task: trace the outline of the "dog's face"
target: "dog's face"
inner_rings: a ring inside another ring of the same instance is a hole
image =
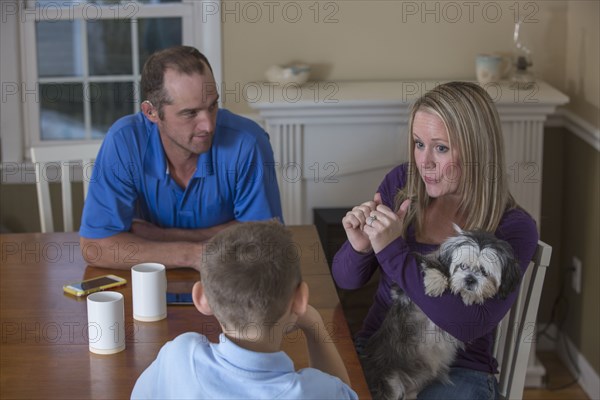
[[[469,305],[475,303],[482,304],[485,300],[498,294],[503,298],[513,291],[518,284],[520,276],[520,268],[513,255],[512,249],[508,243],[498,239],[491,234],[479,231],[459,231],[459,235],[449,239],[440,246],[439,260],[449,268],[449,284],[451,291],[455,294],[460,294],[465,304]]]

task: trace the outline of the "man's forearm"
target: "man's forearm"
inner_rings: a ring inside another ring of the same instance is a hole
[[[234,220],[223,224],[207,228],[195,229],[169,228],[161,228],[147,221],[134,219],[129,232],[141,238],[151,241],[166,242],[205,242],[222,230],[238,222]]]
[[[144,262],[155,262],[163,264],[168,268],[189,267],[198,269],[202,258],[204,244],[184,241],[162,242],[148,240],[129,232],[124,232],[107,238],[97,239],[79,238],[83,257],[89,265],[108,268],[127,269],[136,264]]]
[[[165,229],[164,241],[176,241],[199,242],[203,242],[208,240],[221,231],[232,225],[239,223],[238,221],[234,220],[223,224],[214,226],[209,228],[195,229],[185,229],[177,228]]]

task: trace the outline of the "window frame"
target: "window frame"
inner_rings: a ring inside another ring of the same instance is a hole
[[[91,18],[83,13],[90,9],[88,3],[80,2],[68,7],[49,7],[42,12],[35,12],[35,1],[29,0],[22,6],[18,5],[16,37],[11,41],[19,47],[20,55],[16,67],[21,78],[21,99],[16,107],[21,115],[21,140],[10,139],[4,140],[8,134],[14,135],[14,132],[2,132],[1,162],[15,162],[30,161],[29,150],[31,146],[58,146],[67,144],[98,142],[102,140],[88,138],[83,140],[41,140],[40,95],[39,84],[51,82],[59,84],[69,82],[69,78],[38,77],[37,64],[37,45],[35,27],[36,22],[46,20],[50,21],[82,19],[89,20],[129,19],[133,21],[143,18],[155,18],[182,17],[182,43],[198,48],[210,60],[216,82],[222,82],[222,66],[220,0],[205,1],[185,0],[176,3],[144,4],[132,1],[124,1],[119,12],[115,5],[93,5],[97,15]],[[109,76],[107,81],[116,82],[123,79],[136,85],[139,81],[139,72],[134,68],[132,75],[125,75],[116,80],[114,75]],[[82,58],[87,59],[87,44],[85,27],[80,32],[83,48]],[[140,104],[139,91],[134,89],[134,112],[139,111]],[[127,18],[125,5],[130,8],[132,4],[137,8],[135,14]],[[90,109],[84,112],[86,131],[90,128]],[[84,74],[78,82],[96,82],[100,81]],[[137,29],[131,29],[132,40],[137,39]],[[209,2],[210,18],[203,14]],[[91,102],[85,101],[83,107],[91,107]],[[58,1],[53,3],[59,5],[69,3]],[[35,87],[35,96],[28,95]],[[132,49],[133,57],[137,59],[137,53]]]

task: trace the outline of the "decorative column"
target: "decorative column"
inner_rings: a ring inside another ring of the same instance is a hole
[[[306,217],[303,214],[305,199],[305,194],[303,188],[303,148],[302,144],[303,138],[303,125],[291,123],[287,124],[269,124],[267,128],[271,139],[276,165],[277,179],[280,191],[284,219],[285,223],[291,225],[302,224]]]

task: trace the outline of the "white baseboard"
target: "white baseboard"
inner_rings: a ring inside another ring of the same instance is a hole
[[[557,352],[561,360],[569,369],[573,376],[577,376],[577,370],[579,370],[579,376],[578,383],[586,393],[590,399],[600,399],[600,377],[596,371],[592,367],[583,355],[579,351],[572,342],[565,334],[561,333],[557,348]],[[576,369],[573,365],[567,353],[567,348],[576,365]]]
[[[556,326],[552,323],[546,332],[551,336],[559,339],[555,342],[545,337],[540,337],[537,343],[537,351],[555,351],[563,363],[569,370],[573,376],[577,376],[577,371],[579,371],[579,376],[578,383],[590,399],[600,399],[600,376],[593,368],[568,337],[568,336],[558,330]]]
[[[545,386],[546,380],[546,370],[543,364],[535,357],[534,363],[530,362],[527,366],[524,388],[541,388]]]

